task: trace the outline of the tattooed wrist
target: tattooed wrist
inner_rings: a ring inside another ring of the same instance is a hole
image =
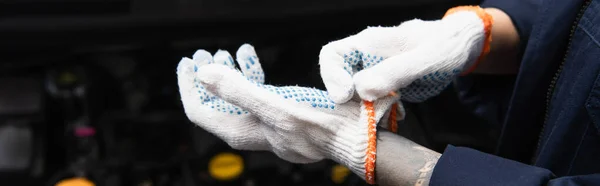
[[[376,178],[379,185],[399,185],[422,186],[428,185],[435,166],[441,154],[419,145],[401,136],[382,130],[379,131],[378,137],[376,174]]]

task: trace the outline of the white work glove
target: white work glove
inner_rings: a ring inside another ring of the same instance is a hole
[[[403,100],[414,102],[420,102],[441,92],[451,82],[453,78],[473,65],[482,51],[485,35],[484,24],[475,12],[468,11],[460,11],[451,14],[440,20],[432,21],[425,21],[417,19],[405,22],[395,27],[370,27],[355,35],[325,45],[320,52],[319,60],[322,79],[331,97],[335,102],[342,103],[352,98],[355,90],[362,99],[369,100],[374,100],[387,95],[391,92],[400,90]]]
[[[182,100],[186,114],[192,122],[222,139],[235,149],[246,150],[267,150],[288,161],[298,163],[307,163],[314,162],[324,159],[331,159],[346,166],[355,173],[365,179],[365,169],[368,135],[367,113],[361,101],[351,100],[344,104],[337,104],[328,98],[327,92],[312,88],[293,86],[280,87],[263,84],[264,76],[252,45],[242,45],[237,53],[237,62],[241,68],[241,72],[235,69],[232,59],[226,51],[218,51],[214,57],[204,50],[199,50],[194,54],[193,59],[183,58],[177,67],[178,81]],[[393,102],[397,101],[398,97],[385,97],[374,102],[375,119],[379,120]]]

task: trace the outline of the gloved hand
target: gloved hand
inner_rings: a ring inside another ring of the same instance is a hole
[[[192,59],[182,58],[177,70],[180,92],[186,115],[194,123],[222,139],[235,149],[248,150],[267,150],[290,162],[301,163],[315,162],[327,158],[342,164],[364,179],[370,179],[366,177],[367,152],[374,153],[373,149],[368,149],[371,138],[376,136],[368,130],[375,130],[374,126],[367,125],[368,113],[363,102],[358,100],[351,100],[344,104],[337,104],[328,98],[327,92],[312,88],[293,86],[280,87],[263,84],[264,76],[253,48],[249,45],[242,45],[237,53],[237,60],[242,73],[235,69],[232,59],[226,51],[218,51],[213,58],[204,50],[197,51]],[[374,107],[374,119],[378,121],[393,102],[397,101],[398,97],[385,97],[372,103]]]
[[[461,72],[469,72],[478,60],[490,40],[491,18],[482,9],[473,7],[460,7],[450,11],[443,19],[433,21],[413,20],[405,22],[395,27],[370,27],[355,35],[325,45],[320,52],[320,67],[322,78],[331,98],[338,103],[342,103],[352,98],[355,90],[362,99],[371,100],[386,96],[392,91],[400,90],[403,100],[414,102],[419,102],[438,94]]]

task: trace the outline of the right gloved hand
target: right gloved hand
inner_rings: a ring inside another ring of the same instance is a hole
[[[443,19],[434,21],[412,20],[395,27],[370,27],[355,35],[325,45],[320,52],[320,68],[322,78],[331,98],[338,104],[350,100],[353,96],[355,89],[359,96],[363,99],[372,101],[385,96],[394,91],[400,91],[403,100],[414,102],[419,102],[438,94],[459,74],[471,71],[480,56],[484,56],[489,44],[492,18],[479,7],[458,7],[450,10]]]

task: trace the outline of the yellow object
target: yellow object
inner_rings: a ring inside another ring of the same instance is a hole
[[[344,182],[346,178],[350,173],[350,170],[347,168],[341,165],[335,165],[332,169],[331,175],[332,181],[336,184],[340,184]]]
[[[209,162],[209,167],[208,167],[210,175],[217,180],[226,181],[234,179],[240,176],[243,171],[244,167],[243,159],[239,155],[231,153],[220,153],[213,157]]]
[[[95,184],[87,179],[85,178],[79,177],[75,177],[77,178],[70,178],[62,180],[56,184],[54,185],[57,186],[95,186]]]
[[[76,75],[70,72],[65,72],[59,75],[58,81],[62,84],[69,84],[74,82],[78,80],[77,79]]]

